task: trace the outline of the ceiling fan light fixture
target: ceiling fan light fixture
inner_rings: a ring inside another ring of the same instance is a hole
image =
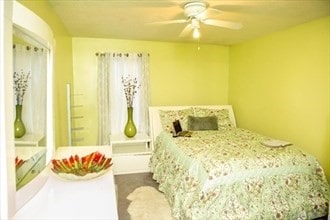
[[[202,13],[203,12],[207,9],[208,5],[206,2],[194,1],[193,2],[189,2],[184,5],[184,8],[186,17],[195,17]]]
[[[179,34],[179,37],[185,37],[192,34],[193,39],[200,39],[201,35],[200,29],[201,25],[207,25],[236,30],[240,29],[242,26],[242,24],[234,22],[219,19],[215,19],[209,18],[210,12],[208,11],[212,11],[218,13],[223,12],[215,8],[209,7],[209,3],[205,2],[205,0],[185,0],[189,2],[182,5],[183,11],[184,16],[185,14],[185,19],[173,20],[166,21],[160,22],[155,23],[162,24],[175,24],[188,23]]]
[[[198,28],[194,28],[193,31],[193,38],[195,39],[199,39],[200,37],[200,32]]]

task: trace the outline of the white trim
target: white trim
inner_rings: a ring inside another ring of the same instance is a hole
[[[53,44],[53,33],[51,29],[46,22],[45,22],[32,11],[22,5],[19,2],[15,1],[13,3],[13,15],[12,20],[14,25],[16,26],[24,32],[25,32],[36,40],[41,44],[48,48],[51,48]]]
[[[13,98],[12,79],[13,81],[12,72],[12,49],[12,24],[11,20],[12,16],[12,9],[13,5],[12,1],[1,1],[0,4],[0,122],[0,171],[1,175],[0,182],[0,219],[9,219],[15,212],[15,176],[11,174],[15,173],[14,156],[14,146],[13,119],[12,115],[13,109]]]

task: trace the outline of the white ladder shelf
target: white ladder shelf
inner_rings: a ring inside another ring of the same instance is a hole
[[[67,94],[67,116],[68,136],[68,145],[71,146],[76,146],[76,144],[84,140],[84,138],[78,136],[80,132],[84,130],[83,126],[76,126],[75,120],[80,120],[84,118],[84,116],[82,115],[75,115],[75,110],[84,106],[82,104],[76,105],[75,104],[75,100],[73,99],[77,96],[82,96],[82,94],[72,94],[71,92],[71,88],[70,84],[66,84]]]

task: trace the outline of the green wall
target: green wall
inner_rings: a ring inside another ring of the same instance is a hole
[[[83,120],[75,120],[75,127],[84,127],[83,131],[76,132],[72,135],[76,138],[84,137],[84,141],[79,145],[95,145],[97,138],[97,98],[96,94],[97,80],[97,61],[96,52],[146,52],[150,54],[150,83],[151,105],[192,105],[215,104],[228,104],[228,78],[229,50],[228,46],[202,45],[198,51],[198,44],[142,41],[87,38],[73,38],[73,62],[75,93],[81,95],[76,97],[76,105],[84,105],[80,108],[76,108],[74,114],[84,116]]]
[[[54,73],[54,102],[55,136],[55,145],[60,146],[67,145],[67,122],[66,99],[66,83],[73,83],[72,64],[72,39],[70,35],[66,30],[63,24],[59,18],[55,13],[47,1],[43,0],[27,0],[23,1],[18,1],[31,10],[35,13],[47,23],[51,28],[53,32],[55,40],[55,50]]]
[[[234,108],[238,125],[275,138],[287,140],[299,146],[306,151],[316,156],[325,169],[328,179],[330,179],[330,171],[329,122],[329,16],[321,19],[285,30],[268,35],[264,37],[231,47],[230,52],[229,102]]]

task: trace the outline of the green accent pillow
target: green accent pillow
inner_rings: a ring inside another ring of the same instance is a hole
[[[188,130],[194,131],[199,130],[218,130],[218,118],[215,116],[197,117],[192,116],[188,116]]]
[[[200,117],[212,116],[216,116],[218,120],[218,129],[220,129],[224,127],[233,127],[233,125],[229,117],[229,113],[227,109],[212,109],[202,108],[196,107],[195,109],[194,107],[195,114],[193,115]]]

